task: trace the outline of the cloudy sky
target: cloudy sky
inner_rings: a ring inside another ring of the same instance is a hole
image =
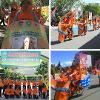
[[[75,55],[78,51],[52,51],[51,54],[51,62],[52,64],[56,64],[57,65],[60,60],[61,65],[65,67],[66,66],[70,66],[71,65]]]

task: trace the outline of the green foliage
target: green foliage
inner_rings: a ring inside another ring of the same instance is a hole
[[[94,16],[95,15],[100,15],[100,5],[98,4],[90,4],[88,5],[84,5],[83,7],[83,11],[84,13],[88,11],[88,12],[92,12]]]
[[[51,74],[54,75],[58,73],[60,73],[60,71],[55,65],[51,65]]]
[[[51,8],[57,7],[57,12],[55,16],[55,21],[57,26],[59,22],[61,17],[63,16],[73,8],[78,7],[80,4],[80,0],[52,0],[51,3]]]
[[[41,75],[44,77],[42,78],[47,77],[48,77],[48,62],[42,61],[40,65],[37,69],[37,73],[35,74]]]

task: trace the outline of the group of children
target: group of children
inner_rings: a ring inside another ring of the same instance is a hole
[[[49,92],[46,85],[45,85],[43,81],[42,83],[42,80],[35,81],[31,80],[22,80],[16,79],[18,80],[10,79],[7,78],[3,80],[0,78],[0,97],[2,97],[4,95],[6,99],[11,98],[21,98],[21,97],[25,98],[29,98],[29,99],[31,98],[36,99],[41,98],[46,99],[48,97],[49,93]]]

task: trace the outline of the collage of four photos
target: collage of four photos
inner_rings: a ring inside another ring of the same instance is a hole
[[[0,0],[0,100],[99,100],[100,96],[100,0]]]

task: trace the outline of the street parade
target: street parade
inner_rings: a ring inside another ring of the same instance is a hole
[[[62,0],[52,0],[51,7],[51,27],[52,25],[51,34],[51,41],[52,49],[60,49],[62,47],[64,49],[98,49],[100,48],[99,45],[95,46],[93,46],[93,43],[97,43],[100,42],[96,37],[96,36],[98,37],[100,30],[100,12],[99,10],[100,6],[99,2],[94,2],[91,0],[88,3],[88,0],[69,0],[66,1]],[[73,44],[75,43],[76,45]],[[84,41],[85,40],[87,41]]]
[[[81,51],[77,53],[76,54],[73,61],[71,66],[67,66],[67,67],[61,65],[61,62],[58,63],[58,65],[52,64],[51,67],[51,86],[52,92],[55,94],[52,94],[53,99],[56,100],[68,100],[74,98],[76,95],[77,97],[77,98],[82,96],[83,94],[84,96],[84,92],[92,87],[92,83],[91,79],[93,75],[97,77],[98,77],[98,83],[99,81],[98,85],[100,88],[100,59],[98,59],[95,63],[93,67],[89,67],[88,63],[86,62],[91,58],[86,55],[88,54],[83,51],[82,53]],[[52,60],[56,57],[54,57],[57,53],[57,50],[55,53],[53,50]],[[59,53],[63,55],[64,52],[65,52],[67,56],[68,51],[66,51],[60,52],[59,50],[58,54]],[[79,99],[75,99],[77,100],[81,100],[81,98]],[[70,54],[73,52],[69,51]],[[66,58],[67,60],[67,57]],[[53,92],[54,91],[56,92]]]

